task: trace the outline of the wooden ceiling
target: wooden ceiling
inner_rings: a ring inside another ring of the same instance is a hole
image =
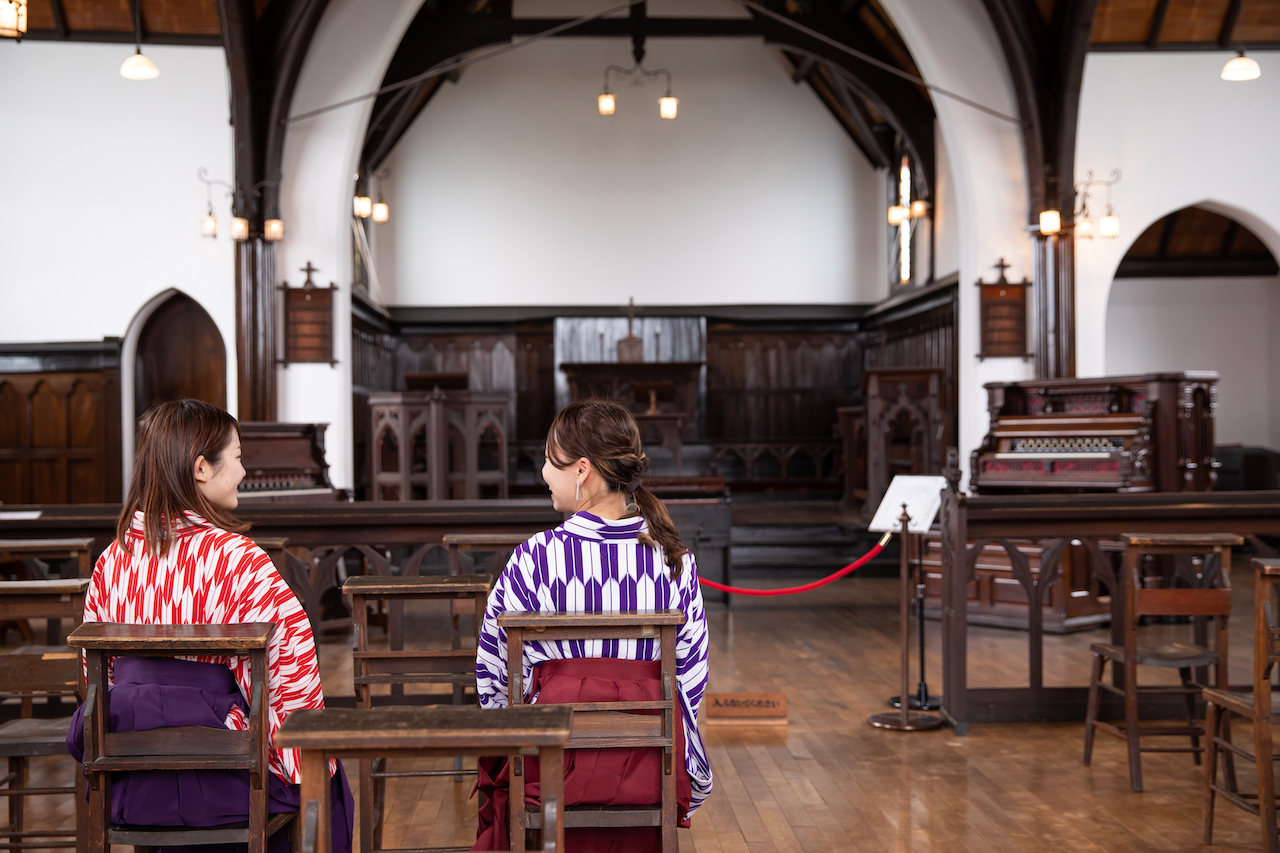
[[[1280,49],[1280,0],[1099,0],[1091,35],[1091,50],[1186,50],[1243,48]]]
[[[1225,49],[1229,48],[1280,49],[1280,0],[1099,0],[1091,35],[1091,49],[1108,51]],[[144,43],[222,44],[216,0],[29,0],[29,38],[44,39],[123,42],[133,41],[133,2],[140,2]],[[883,24],[884,17],[874,2],[849,3],[866,26],[888,47],[901,67],[913,67],[910,56],[891,27]],[[1023,0],[1034,4],[1046,21],[1052,19],[1056,4],[1075,0]],[[270,0],[254,0],[259,16]]]
[[[1149,226],[1129,249],[1116,272],[1116,277],[1189,277],[1272,276],[1280,272],[1275,258],[1261,240],[1247,228],[1233,219],[1200,207],[1188,207],[1172,213]]]

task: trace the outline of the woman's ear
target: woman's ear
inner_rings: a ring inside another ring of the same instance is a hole
[[[214,470],[205,457],[202,455],[197,457],[194,466],[193,475],[197,483],[204,483],[209,481]]]

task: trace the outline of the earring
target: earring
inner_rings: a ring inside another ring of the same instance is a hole
[[[575,500],[581,500],[581,482],[580,480],[576,482]]]

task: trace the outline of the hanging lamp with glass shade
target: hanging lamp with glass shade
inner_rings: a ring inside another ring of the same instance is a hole
[[[206,216],[201,219],[201,232],[204,237],[217,239],[217,221],[210,204]]]
[[[1061,229],[1061,215],[1059,211],[1055,210],[1044,210],[1039,215],[1039,229],[1041,234],[1047,235],[1051,235],[1059,233]]]
[[[1257,79],[1261,76],[1259,64],[1253,59],[1245,55],[1245,51],[1241,50],[1237,55],[1226,63],[1221,72],[1221,79],[1228,81],[1245,81]]]
[[[12,38],[20,42],[27,29],[27,0],[0,0],[0,37]]]
[[[1078,239],[1093,239],[1094,235],[1094,228],[1092,220],[1087,217],[1078,221],[1075,225],[1075,237]]]
[[[271,242],[278,242],[282,240],[284,236],[284,227],[282,219],[268,219],[264,220],[263,235],[264,240]]]
[[[663,119],[676,119],[677,115],[679,99],[671,95],[669,90],[667,95],[659,99],[660,117]]]
[[[234,217],[231,221],[231,238],[236,241],[246,241],[249,237],[249,223],[247,218],[241,217]]]
[[[1108,214],[1099,220],[1098,229],[1098,233],[1099,237],[1107,239],[1113,239],[1118,236],[1120,228],[1119,218],[1108,209]]]
[[[616,108],[616,96],[607,90],[598,96],[598,111],[601,116],[610,116],[615,114]]]
[[[373,204],[372,209],[372,218],[375,223],[386,223],[389,219],[389,206],[384,202],[378,202]]]
[[[354,214],[358,217],[364,219],[370,218],[372,211],[372,201],[370,197],[366,196],[358,196],[354,198],[353,206]]]
[[[157,78],[159,74],[157,66],[141,52],[142,23],[141,12],[141,4],[140,0],[131,4],[133,8],[135,43],[135,54],[125,59],[120,68],[121,77],[132,80],[148,80]]]

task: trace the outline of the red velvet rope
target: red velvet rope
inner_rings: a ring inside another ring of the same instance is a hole
[[[860,568],[879,554],[892,536],[891,532],[885,534],[877,545],[859,559],[827,577],[804,585],[782,589],[766,590],[743,588],[724,585],[703,578],[699,578],[701,584],[715,590],[735,594],[761,596],[778,596],[795,594],[812,590],[828,584]]]

